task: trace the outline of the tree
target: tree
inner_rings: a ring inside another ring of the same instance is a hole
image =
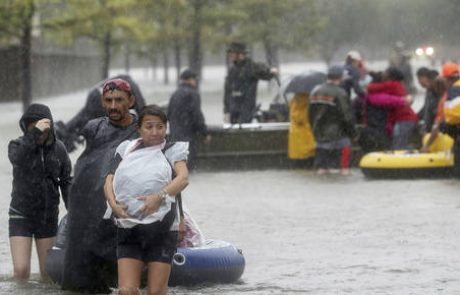
[[[21,99],[24,112],[31,103],[32,99],[31,61],[32,35],[32,22],[36,6],[35,2],[32,0],[10,0],[8,1],[3,1],[0,5],[0,43],[8,45],[18,43],[21,63],[20,69],[21,77]]]
[[[58,14],[48,19],[44,24],[45,28],[49,29],[55,39],[64,44],[70,44],[80,37],[86,37],[94,41],[99,47],[101,51],[102,61],[101,78],[107,78],[110,66],[110,62],[113,50],[119,48],[123,45],[134,40],[142,39],[143,32],[146,27],[137,16],[142,7],[143,1],[139,0],[67,0],[61,2],[62,8]]]
[[[187,1],[183,0],[158,0],[144,3],[144,12],[140,17],[147,28],[144,32],[140,47],[147,49],[147,55],[153,63],[160,54],[163,58],[165,84],[169,81],[168,70],[170,53],[173,52],[176,69],[176,74],[178,79],[182,62],[181,58],[182,52],[182,48],[186,41],[189,35],[187,27]]]
[[[238,9],[245,13],[245,17],[238,24],[235,36],[250,43],[258,43],[262,44],[266,55],[267,63],[273,66],[279,66],[278,51],[283,48],[289,50],[302,51],[306,50],[312,45],[310,41],[313,35],[318,29],[318,23],[319,19],[316,14],[315,6],[313,0],[292,0],[288,1],[270,0],[254,0],[250,1],[240,0],[236,2]]]

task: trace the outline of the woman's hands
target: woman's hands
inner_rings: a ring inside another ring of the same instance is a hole
[[[118,218],[127,218],[129,217],[125,210],[127,209],[127,205],[119,203],[114,203],[116,204],[112,204],[111,206],[113,214]]]
[[[159,194],[152,194],[150,195],[137,197],[138,200],[144,201],[144,205],[139,209],[139,211],[143,217],[147,216],[158,211],[159,207],[160,207],[163,200],[163,198],[161,198]]]

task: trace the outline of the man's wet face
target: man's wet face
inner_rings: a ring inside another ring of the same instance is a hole
[[[126,92],[118,90],[114,90],[106,92],[102,98],[102,104],[111,122],[116,124],[121,123],[130,115],[129,112],[130,107],[134,104],[133,97]]]

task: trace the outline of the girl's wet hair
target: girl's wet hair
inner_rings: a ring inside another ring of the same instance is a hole
[[[151,104],[153,105],[148,105],[146,106],[140,111],[138,123],[138,127],[141,127],[143,120],[146,115],[150,115],[159,117],[164,124],[167,124],[167,116],[163,109],[157,105],[155,105]]]
[[[440,97],[441,96],[448,90],[448,86],[447,82],[444,78],[440,77],[437,77],[434,81],[432,88],[434,94]]]
[[[387,80],[394,81],[403,81],[404,79],[404,75],[402,71],[396,67],[392,66],[390,66],[390,67],[386,69],[384,75],[387,79]]]
[[[439,75],[439,72],[435,70],[427,68],[428,67],[422,67],[417,70],[416,75],[419,77],[425,77],[431,80],[435,80]]]

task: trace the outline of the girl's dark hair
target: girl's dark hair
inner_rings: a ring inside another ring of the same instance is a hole
[[[439,97],[440,97],[448,90],[448,86],[447,82],[444,78],[440,77],[437,77],[434,81],[432,89],[434,94]]]
[[[435,70],[430,69],[426,67],[422,67],[417,70],[416,75],[419,77],[425,77],[431,80],[432,80],[436,79],[439,75],[439,72]]]
[[[388,80],[395,81],[403,81],[404,79],[404,75],[402,71],[396,67],[390,66],[392,67],[387,68],[387,69],[385,72],[385,76]]]
[[[163,109],[157,105],[148,105],[146,106],[140,111],[138,123],[138,127],[141,127],[143,120],[146,115],[150,115],[159,117],[164,124],[167,124],[167,116]]]
[[[369,74],[371,76],[373,84],[374,83],[378,83],[383,81],[383,73],[380,71],[370,71]]]

